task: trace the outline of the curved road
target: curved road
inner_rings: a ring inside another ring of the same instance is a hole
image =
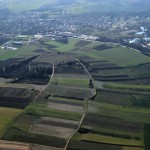
[[[78,127],[73,133],[68,140],[64,149],[65,150],[67,150],[67,148],[69,144],[69,143],[74,135],[77,133],[81,126],[86,115],[88,108],[88,100],[94,96],[96,95],[96,91],[94,88],[94,92],[91,94],[92,95],[88,97],[90,98],[85,99],[85,103],[86,105],[84,109],[84,112],[81,119]],[[77,60],[80,64],[86,71],[92,80],[92,81],[94,85],[94,80],[89,71],[88,70],[84,65],[79,59],[75,58],[75,60]]]

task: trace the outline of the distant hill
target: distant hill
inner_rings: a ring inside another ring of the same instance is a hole
[[[150,10],[150,0],[0,0],[0,9],[8,8],[9,10],[14,11],[34,10],[46,10],[50,11],[56,9],[58,12],[60,9],[60,13],[74,14],[87,13],[99,12],[100,13],[119,13],[138,12],[146,12]]]

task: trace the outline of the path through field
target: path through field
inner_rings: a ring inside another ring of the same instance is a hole
[[[64,149],[65,150],[67,150],[69,143],[74,135],[77,133],[81,126],[86,115],[88,107],[88,100],[94,96],[96,95],[96,91],[95,88],[94,88],[92,93],[90,97],[85,100],[85,106],[83,115],[81,119],[78,127],[77,130],[75,130],[68,140]],[[87,68],[85,67],[83,63],[82,64],[80,60],[76,58],[76,59],[79,63],[86,71],[91,78],[92,80],[93,83],[94,81],[94,80]]]

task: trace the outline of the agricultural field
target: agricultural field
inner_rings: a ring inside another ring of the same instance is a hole
[[[45,53],[47,54],[43,54],[38,57],[31,62],[31,67],[33,62],[33,66],[35,62],[36,63],[38,63],[36,64],[37,66],[39,62],[40,63],[54,64],[57,65],[62,63],[66,64],[65,63],[69,62],[73,62],[76,60],[72,57],[64,54],[50,53]]]
[[[89,112],[93,114],[97,115],[101,114],[102,115],[108,114],[108,116],[113,117],[121,118],[127,120],[138,122],[144,122],[142,123],[146,122],[149,123],[150,120],[149,117],[148,118],[150,112],[149,109],[136,109],[135,107],[135,109],[127,107],[122,107],[111,104],[100,103],[100,102],[98,103],[90,102],[89,108]]]
[[[32,46],[28,45],[30,46],[23,46],[23,47],[18,49],[14,51],[15,50],[7,50],[9,51],[1,49],[0,50],[0,59],[1,61],[11,58],[18,58],[30,56],[34,56],[38,54],[36,53],[32,52],[38,48],[37,46]]]
[[[20,114],[22,110],[19,109],[5,108],[0,107],[0,138],[1,138],[7,129],[12,123],[16,117]]]
[[[51,45],[55,47],[57,48],[53,48],[56,50],[62,52],[68,52],[75,48],[76,45],[78,47],[79,44],[76,44],[80,41],[77,39],[69,38],[68,40],[68,44],[58,43],[60,42],[55,41],[51,41],[45,42],[46,44]]]
[[[0,149],[7,150],[7,149],[12,150],[20,150],[20,149],[24,150],[28,150],[30,145],[25,143],[14,142],[10,142],[1,140],[0,143]]]
[[[8,69],[7,71],[0,70],[1,75],[5,76],[0,81],[1,85],[0,90],[0,104],[2,113],[0,113],[0,127],[1,125],[0,133],[1,139],[11,141],[16,141],[30,144],[31,149],[35,150],[46,149],[62,149],[66,146],[66,142],[72,137],[69,142],[68,149],[73,150],[97,150],[101,149],[108,150],[140,150],[149,149],[149,144],[147,139],[149,139],[150,107],[149,66],[150,58],[132,49],[127,48],[108,43],[69,38],[67,43],[63,43],[57,39],[51,41],[49,37],[45,37],[37,41],[38,44],[33,46],[31,43],[15,51],[0,51],[0,67]],[[16,39],[22,41],[27,41],[31,38],[29,37]],[[30,78],[37,78],[37,82],[29,82]],[[19,77],[19,81],[14,77]],[[8,79],[5,78],[7,74]],[[4,120],[7,116],[9,118]]]
[[[97,94],[97,95],[94,100],[96,102],[101,102],[105,103],[118,105],[123,106],[130,107],[145,108],[149,108],[150,106],[150,101],[149,103],[150,96],[146,95],[139,95],[141,94],[136,95],[127,93],[122,93],[110,91],[99,91],[98,89]]]
[[[110,83],[106,83],[102,85],[104,86],[102,87],[106,88],[115,89],[126,90],[133,91],[144,92],[148,92],[149,94],[150,90],[150,85],[130,85],[124,84]]]
[[[88,88],[89,86],[89,80],[87,79],[71,78],[70,79],[68,75],[68,78],[53,78],[52,83],[53,84],[62,86],[77,87],[82,87],[85,88],[83,87]]]
[[[86,55],[93,58],[100,60],[106,60],[110,62],[118,65],[123,67],[136,65],[150,62],[150,58],[138,52],[128,48],[123,47],[119,47],[117,48],[109,49],[104,51],[100,51],[94,50],[85,52],[83,51],[80,52],[80,54]],[[134,60],[133,58],[134,56]]]

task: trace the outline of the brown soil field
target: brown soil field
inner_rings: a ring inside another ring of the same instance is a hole
[[[31,97],[31,95],[35,92],[32,90],[23,88],[19,88],[5,87],[0,87],[0,96],[5,97],[18,97],[16,98],[21,97],[19,98],[23,97],[21,98],[27,98]]]
[[[88,88],[77,88],[62,86],[53,85],[49,86],[46,90],[46,92],[50,93],[50,94],[58,96],[62,96],[72,98],[88,98],[91,94],[91,90]]]
[[[19,124],[20,126],[23,125],[29,125],[33,124],[33,123],[35,119],[25,116],[21,116],[16,119],[14,124],[16,125]]]
[[[78,123],[80,122],[71,120],[63,119],[55,118],[49,117],[43,117],[40,119],[47,121],[52,121],[66,123],[76,125],[80,124]]]
[[[97,60],[93,58],[87,56],[79,55],[81,56],[76,56],[76,57],[86,63],[98,62],[97,61],[99,62],[99,60]],[[102,61],[100,61],[100,62],[101,62]]]
[[[44,135],[57,137],[65,139],[69,138],[74,131],[74,129],[65,128],[63,127],[59,127],[47,125],[40,124],[36,124],[32,126],[29,131],[30,133]]]
[[[117,118],[109,117],[101,116],[97,116],[89,114],[87,115],[86,116],[84,120],[83,125],[93,126],[95,127],[107,129],[111,129],[119,131],[124,131],[134,133],[140,133],[141,131],[141,124],[139,123],[135,123],[127,121],[122,120]]]
[[[83,113],[84,110],[83,107],[79,106],[70,105],[66,104],[62,104],[58,103],[48,102],[48,108],[53,109],[61,110],[73,112]]]
[[[55,68],[55,73],[58,74],[70,74],[68,75],[72,74],[81,75],[86,75],[86,73],[84,69],[82,68]]]
[[[41,55],[32,61],[35,62],[42,62],[54,64],[56,65],[62,63],[66,63],[72,61],[72,62],[76,61],[73,57],[62,54],[57,54],[48,53]]]
[[[6,88],[7,87],[8,88],[12,87],[10,88],[20,88],[18,89],[22,88],[20,89],[26,89],[27,91],[27,89],[31,90],[32,89],[39,90],[43,89],[44,85],[31,84],[23,83],[4,83],[6,84],[1,84],[0,88],[1,87],[5,87]]]
[[[4,87],[0,87],[0,106],[7,107],[20,108],[24,108],[35,98],[38,93],[38,91],[28,89],[18,88]]]
[[[47,146],[37,145],[32,145],[32,148],[29,150],[63,150],[63,148],[56,148]]]
[[[29,144],[22,143],[16,142],[0,141],[0,150],[29,150]]]
[[[49,125],[53,126],[62,127],[73,129],[77,129],[79,122],[78,121],[74,121],[63,119],[54,118],[48,117],[44,117],[42,118],[37,122],[38,124]]]
[[[47,62],[38,62],[32,61],[30,64],[30,68],[33,69],[35,68],[42,67],[52,68],[52,64]]]

